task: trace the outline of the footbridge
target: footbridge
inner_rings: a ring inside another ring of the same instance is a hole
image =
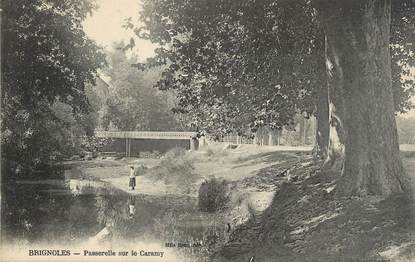
[[[196,150],[198,149],[198,140],[196,132],[181,132],[167,131],[163,132],[157,131],[95,131],[95,136],[102,138],[112,138],[125,139],[126,148],[125,149],[126,156],[131,156],[131,139],[144,139],[165,140],[189,140],[190,146],[191,149]]]

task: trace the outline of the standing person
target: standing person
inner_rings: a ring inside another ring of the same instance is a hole
[[[136,180],[134,166],[130,166],[129,184],[129,186],[130,186],[133,191],[136,185]]]

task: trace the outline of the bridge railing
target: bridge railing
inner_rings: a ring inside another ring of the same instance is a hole
[[[183,140],[190,139],[197,134],[194,132],[173,132],[165,131],[167,132],[149,131],[95,131],[95,136],[98,137],[107,138],[140,139],[160,139],[179,140]]]

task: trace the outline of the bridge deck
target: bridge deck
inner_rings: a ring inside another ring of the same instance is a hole
[[[197,134],[194,132],[168,132],[146,131],[96,131],[95,134],[96,137],[109,138],[117,138],[140,139],[159,139],[180,140],[185,140],[190,139]]]

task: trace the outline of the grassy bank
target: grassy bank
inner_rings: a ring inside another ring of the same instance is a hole
[[[321,171],[318,163],[306,164],[309,159],[305,159],[292,169],[286,182],[279,179],[279,174],[272,167],[263,169],[255,179],[259,179],[265,173],[267,179],[276,179],[276,193],[270,205],[259,215],[251,218],[233,232],[225,246],[214,256],[214,261],[249,261],[253,258],[257,261],[408,261],[415,261],[415,204],[413,196],[403,195],[397,195],[387,198],[378,197],[360,198],[339,198],[334,195],[335,184],[340,175],[340,172]],[[415,176],[415,159],[412,154],[404,153],[403,157],[406,170],[413,179]],[[282,153],[276,152],[270,154],[276,156]],[[275,166],[280,167],[280,163]]]
[[[376,197],[368,198],[338,198],[333,195],[336,181],[339,177],[339,172],[320,171],[320,163],[315,163],[309,152],[303,150],[297,151],[290,149],[282,151],[272,147],[241,146],[230,150],[219,144],[191,152],[178,151],[172,152],[157,160],[141,159],[125,159],[114,161],[99,161],[83,162],[82,172],[106,181],[131,194],[174,195],[185,195],[196,199],[199,187],[205,181],[214,178],[226,180],[229,200],[227,207],[210,215],[221,218],[224,230],[211,249],[206,252],[211,254],[214,261],[249,261],[252,257],[256,261],[413,261],[415,257],[415,205],[412,197],[400,195],[385,199]],[[132,192],[127,188],[128,165],[132,164],[138,166],[145,165],[138,177],[138,189]],[[406,171],[415,178],[415,155],[411,152],[402,152]]]

